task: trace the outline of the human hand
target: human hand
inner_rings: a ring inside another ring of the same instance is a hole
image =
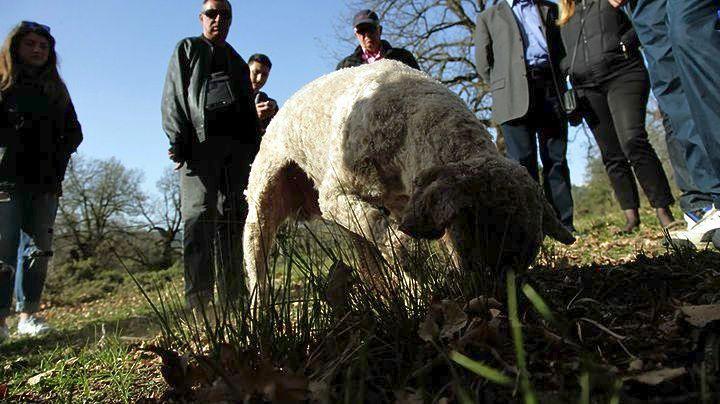
[[[265,120],[274,116],[277,106],[275,102],[271,100],[266,101],[262,102],[256,104],[257,115],[260,120]]]
[[[613,6],[614,8],[618,8],[624,5],[627,1],[628,0],[608,0],[608,1],[612,7]]]
[[[184,163],[184,161],[182,161],[177,157],[173,148],[171,147],[168,151],[168,155],[171,160],[176,163],[174,169],[174,171],[178,171],[183,167]]]

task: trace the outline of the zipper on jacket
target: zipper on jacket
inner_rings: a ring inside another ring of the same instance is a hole
[[[590,65],[588,54],[588,42],[585,30],[581,28],[581,32],[583,44],[583,57],[585,62],[586,68]],[[586,0],[581,0],[582,8],[582,12],[583,12],[581,20],[586,19],[588,14],[587,12],[588,6],[587,8]],[[584,25],[581,21],[581,27]]]

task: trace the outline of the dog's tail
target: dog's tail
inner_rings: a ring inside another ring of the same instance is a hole
[[[545,205],[543,215],[543,233],[548,236],[567,245],[573,244],[576,239],[572,234],[560,221],[557,217],[551,205],[546,200],[544,204]]]

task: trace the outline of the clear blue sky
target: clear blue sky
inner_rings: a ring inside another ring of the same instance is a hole
[[[30,20],[49,25],[56,40],[62,75],[68,86],[84,130],[85,139],[79,150],[83,155],[98,158],[118,157],[127,167],[141,169],[145,174],[145,188],[151,190],[168,162],[167,155],[167,141],[161,127],[160,100],[167,64],[176,43],[183,37],[199,35],[201,31],[198,17],[201,0],[80,0],[60,1],[54,0],[4,1],[0,15],[0,33],[4,37],[20,20]],[[267,0],[263,1],[235,1],[233,23],[228,41],[245,57],[256,52],[268,53],[274,64],[269,82],[264,89],[281,104],[304,84],[334,69],[337,62],[333,56],[352,51],[350,46],[337,40],[336,28],[343,17],[350,14],[343,0]],[[574,183],[582,182],[584,175],[584,141],[579,137],[568,153]]]

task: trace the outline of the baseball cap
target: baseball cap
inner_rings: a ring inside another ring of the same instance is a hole
[[[379,18],[377,14],[372,10],[366,9],[367,10],[362,10],[355,14],[353,21],[353,26],[354,28],[362,24],[366,24],[379,25]]]

